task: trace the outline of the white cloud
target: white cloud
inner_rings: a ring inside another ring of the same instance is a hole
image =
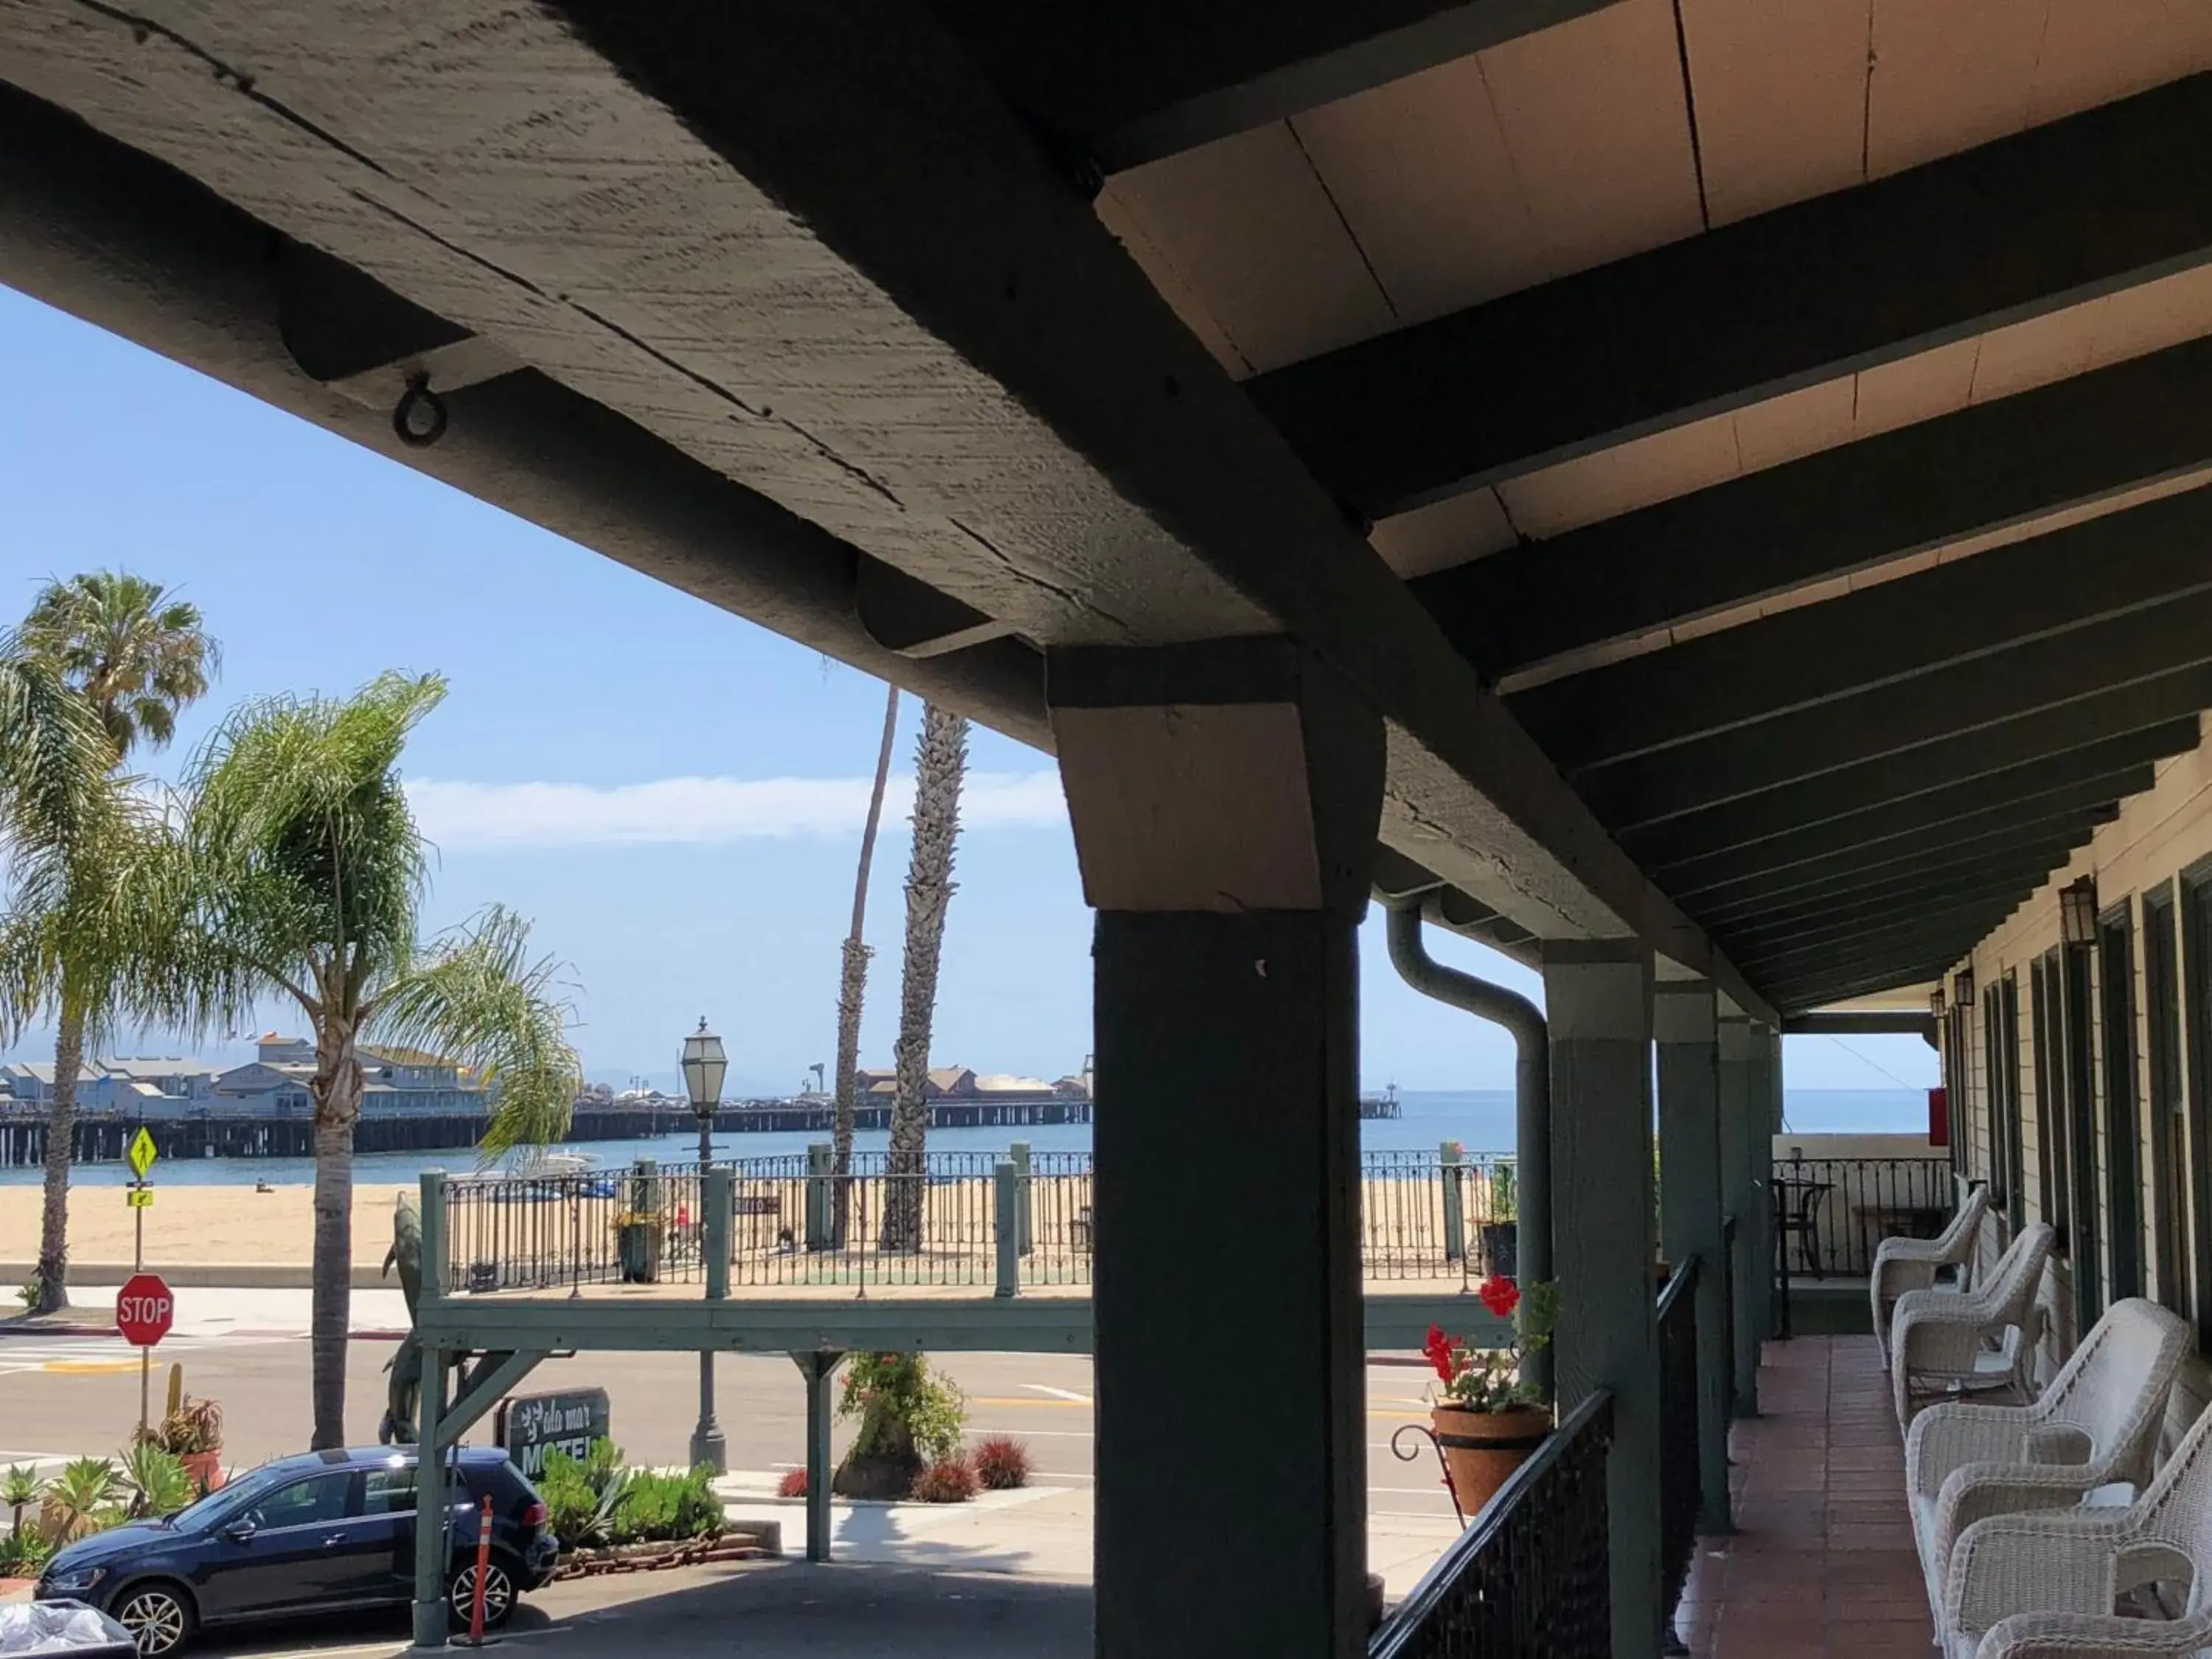
[[[424,835],[445,852],[660,843],[718,844],[749,839],[856,835],[865,821],[871,778],[749,780],[683,777],[606,787],[555,783],[494,784],[448,780],[410,779],[406,791]],[[969,774],[961,801],[963,827],[978,829],[1052,827],[1066,823],[1066,808],[1056,771]],[[894,775],[887,790],[883,819],[887,832],[896,833],[912,812],[912,778]]]

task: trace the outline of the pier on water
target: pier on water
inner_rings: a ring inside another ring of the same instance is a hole
[[[307,1158],[313,1155],[313,1123],[305,1116],[269,1118],[209,1115],[143,1119],[162,1159]],[[487,1120],[482,1113],[363,1116],[356,1126],[354,1150],[361,1153],[471,1148],[480,1139]],[[930,1129],[1087,1124],[1092,1120],[1091,1102],[1056,1099],[1019,1101],[947,1100],[930,1103],[926,1109]],[[695,1128],[696,1120],[688,1110],[578,1109],[566,1139],[572,1142],[643,1139]],[[828,1105],[758,1103],[723,1107],[715,1115],[714,1132],[829,1132],[835,1110]],[[76,1124],[73,1162],[119,1163],[143,1120],[110,1112],[82,1111]],[[46,1154],[47,1126],[42,1115],[0,1115],[0,1167],[40,1165]],[[863,1131],[888,1129],[890,1107],[872,1103],[858,1108],[855,1124]]]

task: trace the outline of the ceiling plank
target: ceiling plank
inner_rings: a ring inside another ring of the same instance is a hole
[[[934,9],[983,64],[1016,107],[1105,173],[1117,172],[1248,131],[1604,9],[1617,0],[1303,0],[1290,4],[1216,0],[1196,9],[1180,0],[939,0]]]
[[[1601,817],[1619,831],[1755,793],[2023,716],[2212,660],[2212,594],[2197,593],[1871,690],[1579,774],[1575,784]]]
[[[1558,763],[1570,771],[1631,757],[1901,681],[2032,641],[2054,638],[2131,611],[2191,594],[2212,594],[2212,489],[2196,489],[1820,603],[1806,605],[1673,646],[1546,683],[1508,697],[1508,706]]]
[[[1573,651],[1634,636],[2212,465],[2212,338],[2179,346],[1813,454],[1589,526],[1489,554],[1420,578],[1411,584],[1462,651],[1492,678]]]
[[[1929,924],[1950,921],[1970,911],[1978,914],[2002,900],[2008,907],[2034,890],[2039,878],[2017,872],[1961,883],[1951,889],[1925,893],[1916,899],[1852,907],[1793,921],[1762,921],[1759,926],[1731,930],[1723,936],[1732,953],[1742,959],[1783,946],[1856,937],[1916,920]]]
[[[1703,913],[1717,933],[1826,916],[1851,907],[1915,903],[1965,885],[2048,874],[2049,845],[2039,844],[1995,856],[1977,848],[1961,856],[1894,869],[1841,885],[1827,884],[1802,895],[1765,896],[1737,902],[1723,915],[1718,907]]]
[[[2013,823],[2045,818],[2059,812],[2117,802],[2150,788],[2155,775],[2151,763],[2144,763],[2069,779],[2013,799],[1975,799],[1972,787],[1949,798],[1947,810],[1936,816],[1899,815],[1886,820],[1880,812],[1832,822],[1793,835],[1686,859],[1658,873],[1669,890],[1694,894],[1720,882],[1760,872],[1785,870],[1832,856],[1856,852],[1875,856],[1889,848],[1908,845],[1942,845]]]
[[[1650,433],[1666,429],[2061,308],[2212,258],[2212,151],[2197,139],[2212,123],[2212,76],[2197,76],[1844,191],[1792,205],[1259,376],[1246,387],[1331,494],[1373,520]]]
[[[1895,823],[1940,821],[1960,800],[1973,805],[2018,799],[2059,784],[2185,752],[2197,746],[2202,728],[2196,709],[2212,705],[2212,669],[2191,671],[2063,705],[2058,709],[1877,760],[1625,833],[1621,843],[1650,870],[1659,872],[1687,859],[1844,821],[1870,822],[1876,813],[1899,813]],[[2146,708],[2162,714],[2169,708],[2191,712],[2136,725]]]

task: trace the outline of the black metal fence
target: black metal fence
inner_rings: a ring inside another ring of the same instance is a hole
[[[1790,1278],[1860,1278],[1869,1274],[1874,1255],[1881,1240],[1891,1236],[1935,1237],[1948,1224],[1954,1207],[1952,1171],[1948,1159],[1929,1157],[1883,1158],[1794,1158],[1776,1163],[1773,1171],[1774,1234],[1778,1272]]]
[[[825,1146],[806,1152],[716,1162],[731,1176],[730,1282],[733,1288],[817,1286],[931,1285],[1000,1290],[1089,1285],[1095,1238],[1093,1182],[1089,1152],[932,1152],[921,1175],[890,1175],[884,1152],[855,1153],[849,1174],[834,1174]],[[447,1284],[463,1293],[623,1283],[699,1284],[707,1278],[704,1185],[697,1162],[641,1163],[630,1168],[450,1180],[447,1184]],[[1363,1274],[1370,1280],[1454,1281],[1515,1271],[1516,1165],[1510,1156],[1462,1153],[1449,1146],[1430,1152],[1365,1152],[1361,1159]],[[1194,1243],[1203,1243],[1213,1218],[1200,1213],[1189,1218]],[[1011,1231],[1012,1249],[1000,1250],[1002,1217]]]
[[[1369,1644],[1370,1659],[1611,1659],[1607,1462],[1613,1437],[1612,1396],[1600,1392],[1585,1400],[1506,1484],[1375,1632]]]
[[[1662,1594],[1670,1624],[1693,1562],[1697,1522],[1703,1499],[1699,1457],[1699,1368],[1695,1290],[1701,1263],[1694,1258],[1676,1266],[1658,1297],[1656,1311],[1660,1369],[1659,1426],[1661,1446],[1660,1496]]]

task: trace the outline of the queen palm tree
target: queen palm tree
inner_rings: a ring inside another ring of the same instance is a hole
[[[951,880],[961,791],[967,757],[968,721],[963,715],[927,703],[917,750],[899,1032],[894,1052],[896,1081],[888,1168],[893,1178],[885,1208],[883,1243],[887,1249],[919,1250],[923,1243],[922,1177],[926,1171],[927,1088],[933,1024],[945,920],[955,884]]]
[[[135,747],[162,748],[173,735],[176,712],[204,695],[220,659],[219,646],[205,634],[197,606],[166,598],[162,586],[127,573],[100,571],[52,582],[40,592],[18,633],[20,647],[49,665],[91,710],[107,741],[104,771],[118,770]],[[67,874],[70,885],[48,896],[65,906],[47,908],[45,1000],[56,1016],[55,1071],[49,1106],[37,1310],[50,1312],[65,1303],[68,1182],[75,1136],[77,1087],[88,1030],[112,1010],[133,961],[129,949],[96,967],[88,907],[102,902],[99,891],[119,853],[112,843],[95,857],[88,842],[64,858],[56,842],[54,872]],[[104,833],[127,832],[138,817],[119,800],[96,815]],[[124,943],[112,925],[101,929],[103,946]],[[64,833],[66,826],[51,820],[45,828],[51,836]],[[92,1029],[95,1042],[106,1032]]]
[[[293,1001],[313,1032],[315,1182],[311,1334],[313,1449],[342,1447],[349,1302],[353,1140],[364,1089],[360,1053],[368,1043],[429,1049],[480,1072],[496,1103],[479,1152],[487,1160],[519,1145],[557,1141],[566,1132],[580,1078],[555,963],[529,957],[527,922],[496,906],[428,945],[417,935],[428,852],[407,805],[398,766],[408,735],[444,696],[442,679],[386,674],[348,699],[265,697],[235,710],[195,760],[181,791],[163,879],[169,908],[160,1013],[172,1023],[203,1033],[241,1026],[264,997]]]
[[[850,927],[842,948],[836,1059],[833,1133],[834,1210],[833,1238],[841,1248],[845,1240],[857,1105],[857,1058],[868,962],[872,953],[865,942],[866,907],[872,860],[896,735],[900,692],[896,684],[889,686],[878,760],[860,846]]]

